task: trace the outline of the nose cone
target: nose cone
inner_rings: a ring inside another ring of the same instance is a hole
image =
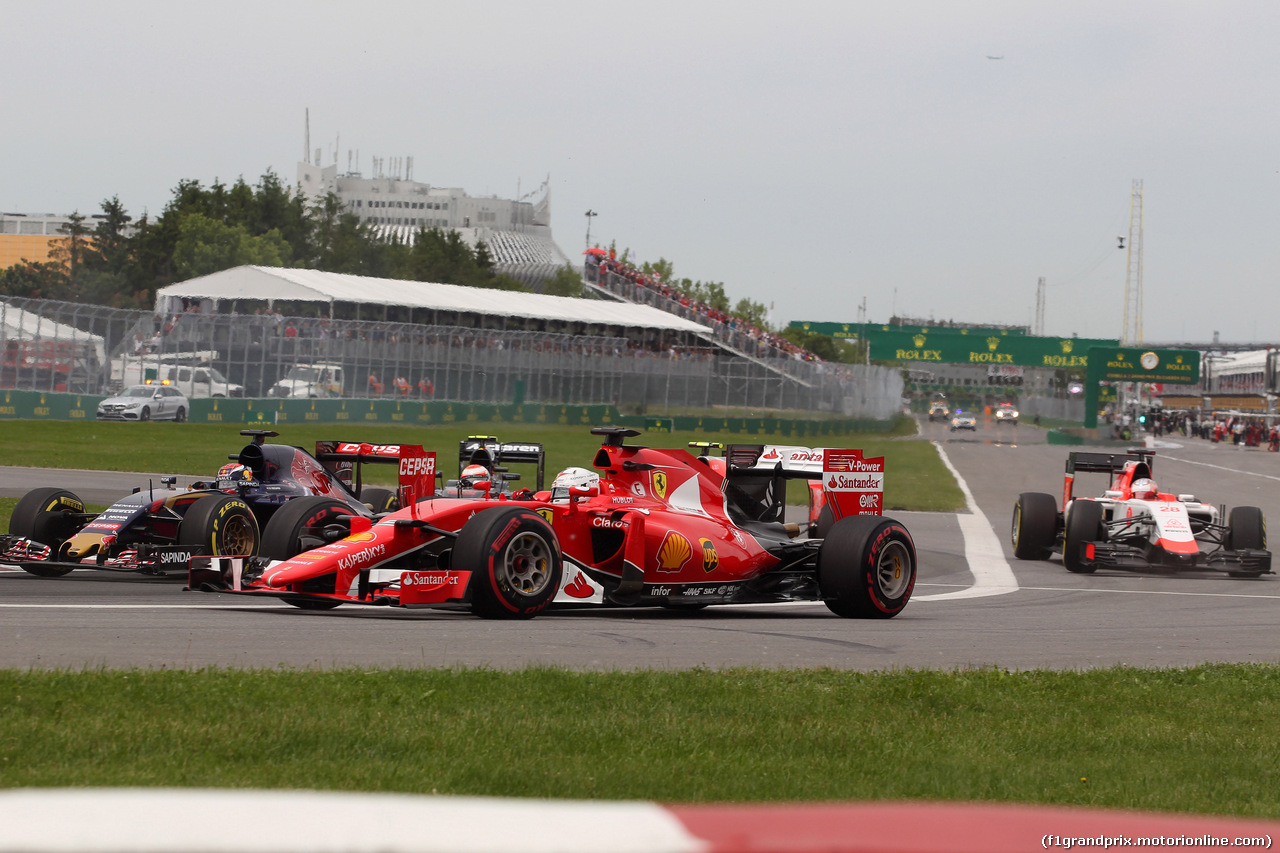
[[[63,547],[62,553],[67,560],[76,561],[95,556],[103,545],[103,534],[80,532],[67,541]]]

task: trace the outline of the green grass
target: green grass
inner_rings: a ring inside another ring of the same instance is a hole
[[[974,800],[1116,807],[1280,818],[1280,666],[1214,665],[1172,670],[1103,669],[1085,672],[901,671],[870,674],[827,670],[583,673],[558,669],[374,671],[174,671],[0,672],[0,786],[189,786],[297,788],[553,798],[651,799],[684,802],[892,799]]]
[[[0,429],[0,459],[4,464],[36,467],[158,472],[210,477],[248,440],[239,435],[239,426],[197,424],[6,421]],[[281,428],[278,441],[314,450],[315,440],[356,440],[383,444],[416,443],[436,452],[445,473],[454,470],[458,442],[470,434],[493,434],[503,441],[543,442],[547,453],[547,484],[558,470],[573,465],[588,467],[600,441],[583,426],[475,423],[465,425],[431,426],[300,425]],[[886,456],[886,505],[889,510],[956,511],[964,506],[963,496],[932,445],[925,442],[893,440],[913,430],[910,419],[901,419],[891,435],[854,434],[821,438],[823,446],[860,448],[869,456]],[[675,433],[648,433],[632,440],[660,447],[686,447],[688,441],[712,439],[729,443],[800,443],[791,439],[742,434]],[[392,484],[395,478],[393,466],[366,466],[366,481]],[[804,504],[804,483],[790,483],[788,502]],[[517,468],[524,476],[520,485],[533,486],[533,474]]]

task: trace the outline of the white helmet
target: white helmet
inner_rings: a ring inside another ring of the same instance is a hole
[[[1138,499],[1148,500],[1156,498],[1158,494],[1158,490],[1155,482],[1148,478],[1141,478],[1134,481],[1131,486],[1131,491],[1134,497]]]
[[[561,471],[555,478],[552,484],[552,499],[565,499],[569,497],[571,488],[577,490],[583,490],[598,487],[600,478],[598,473],[579,467],[570,467]]]
[[[473,464],[465,467],[461,472],[460,478],[478,480],[486,480],[490,479],[491,475],[490,471],[484,466],[480,464]]]

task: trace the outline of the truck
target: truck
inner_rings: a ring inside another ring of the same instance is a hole
[[[145,383],[150,380],[156,383],[164,383],[176,388],[189,398],[209,398],[242,397],[246,394],[243,385],[231,382],[210,362],[217,354],[210,351],[176,356],[147,356],[118,359],[113,363],[112,379],[113,387],[122,388]]]
[[[344,373],[342,365],[331,363],[314,363],[310,364],[297,364],[290,368],[286,375],[274,384],[267,392],[267,396],[281,398],[317,398],[342,396],[345,390]]]

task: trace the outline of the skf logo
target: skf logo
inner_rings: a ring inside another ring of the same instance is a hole
[[[986,341],[989,351],[994,352],[997,348],[999,344],[999,337],[988,337]]]
[[[1074,342],[1070,340],[1062,340],[1060,343],[1062,354],[1070,354],[1073,350],[1074,346]]]
[[[692,547],[688,539],[682,535],[674,532],[669,532],[659,548],[657,570],[661,572],[678,572],[688,561],[692,555]]]
[[[702,537],[699,541],[702,551],[703,569],[705,573],[710,573],[718,567],[719,558],[713,542],[709,539]]]
[[[668,477],[666,473],[662,471],[654,471],[652,475],[652,493],[659,499],[665,499],[668,485]]]
[[[914,344],[917,348],[924,346],[926,341],[926,336],[922,334],[915,334],[912,339]]]
[[[551,508],[542,508],[535,511],[549,524],[553,524],[554,512]]]

